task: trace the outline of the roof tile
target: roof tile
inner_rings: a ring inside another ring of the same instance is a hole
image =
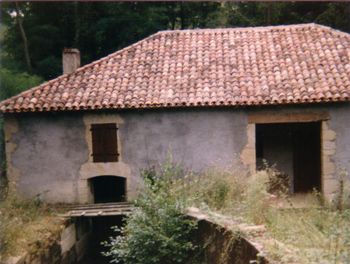
[[[68,75],[64,75],[15,96],[0,103],[0,111],[5,112],[67,111],[72,110],[196,106],[289,104],[344,101],[350,101],[350,35],[330,28],[314,24],[248,28],[204,29],[159,32],[130,46],[85,66]]]

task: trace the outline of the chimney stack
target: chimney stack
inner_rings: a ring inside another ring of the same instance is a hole
[[[78,68],[80,67],[80,53],[78,49],[71,49],[65,48],[63,51],[62,56],[63,70],[63,74],[68,74],[73,72]]]

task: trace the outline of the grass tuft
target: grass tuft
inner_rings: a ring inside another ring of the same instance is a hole
[[[14,195],[11,195],[4,200],[0,202],[0,254],[1,259],[4,259],[10,256],[17,256],[24,252],[28,252],[34,254],[40,251],[41,246],[38,245],[38,241],[43,241],[50,244],[50,240],[56,237],[60,232],[63,221],[54,214],[54,209],[43,203],[38,200],[29,200],[20,198]]]

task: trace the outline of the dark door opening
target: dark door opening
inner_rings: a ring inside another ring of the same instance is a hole
[[[321,122],[310,122],[308,123],[295,123],[261,124],[256,124],[256,151],[257,169],[261,169],[265,160],[270,165],[275,165],[280,172],[285,175],[289,182],[290,192],[295,193],[300,193],[309,192],[314,189],[321,190]]]
[[[98,176],[90,180],[95,203],[120,202],[124,202],[126,199],[126,179],[122,177],[112,176]]]

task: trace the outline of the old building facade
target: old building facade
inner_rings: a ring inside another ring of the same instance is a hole
[[[348,34],[314,24],[299,25],[255,28],[171,31],[160,32],[133,45],[16,96],[1,103],[0,108],[5,118],[6,153],[8,175],[20,194],[27,197],[39,195],[47,202],[84,203],[129,200],[135,198],[142,185],[141,170],[153,166],[159,166],[171,154],[173,161],[192,171],[201,171],[213,166],[238,169],[252,173],[259,168],[264,160],[275,165],[280,171],[288,176],[291,193],[311,192],[315,187],[330,198],[337,192],[338,178],[350,170],[350,38]]]

